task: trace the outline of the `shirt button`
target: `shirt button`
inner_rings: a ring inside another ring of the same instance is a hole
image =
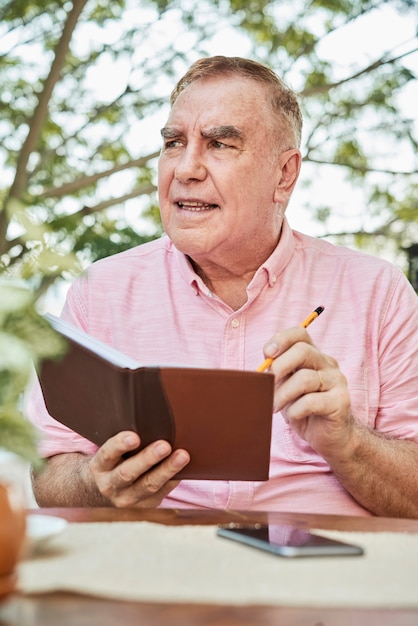
[[[233,319],[231,323],[231,326],[234,328],[238,328],[240,323],[238,319]]]
[[[275,274],[274,273],[271,277],[271,282],[274,284],[277,280],[277,278]]]

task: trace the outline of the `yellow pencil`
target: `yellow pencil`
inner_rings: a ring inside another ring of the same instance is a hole
[[[319,306],[302,322],[301,326],[304,328],[308,327],[324,310],[325,307]],[[269,357],[265,359],[265,361],[257,368],[256,372],[263,372],[269,368],[273,362],[274,359]]]

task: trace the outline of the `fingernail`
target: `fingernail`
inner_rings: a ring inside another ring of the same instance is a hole
[[[136,445],[137,445],[137,441],[136,437],[132,434],[129,434],[124,437],[124,443],[129,447]]]
[[[186,465],[189,462],[190,458],[188,454],[184,451],[178,451],[174,458],[173,459],[173,463],[175,467],[180,469]]]
[[[272,357],[276,355],[278,351],[279,347],[275,342],[271,342],[266,345],[264,350],[266,355]]]
[[[171,448],[168,442],[162,441],[155,443],[154,449],[156,453],[160,456],[165,456],[170,453]]]

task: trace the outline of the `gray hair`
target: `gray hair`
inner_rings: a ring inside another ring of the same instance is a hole
[[[192,83],[201,79],[234,75],[256,81],[265,86],[274,115],[279,118],[281,131],[283,131],[283,124],[292,134],[295,145],[286,145],[286,149],[294,147],[300,148],[303,119],[298,99],[296,95],[270,68],[253,60],[237,57],[214,56],[197,60],[179,81],[173,90],[170,97],[170,105],[174,104],[180,93]]]

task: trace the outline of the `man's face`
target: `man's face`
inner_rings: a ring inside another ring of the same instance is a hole
[[[159,162],[159,195],[161,215],[164,228],[176,247],[199,263],[251,263],[269,255],[278,242],[284,209],[279,207],[275,192],[280,175],[279,158],[275,144],[272,115],[263,86],[252,80],[235,77],[220,77],[195,81],[181,93],[173,106],[166,125],[162,132],[164,143]]]

